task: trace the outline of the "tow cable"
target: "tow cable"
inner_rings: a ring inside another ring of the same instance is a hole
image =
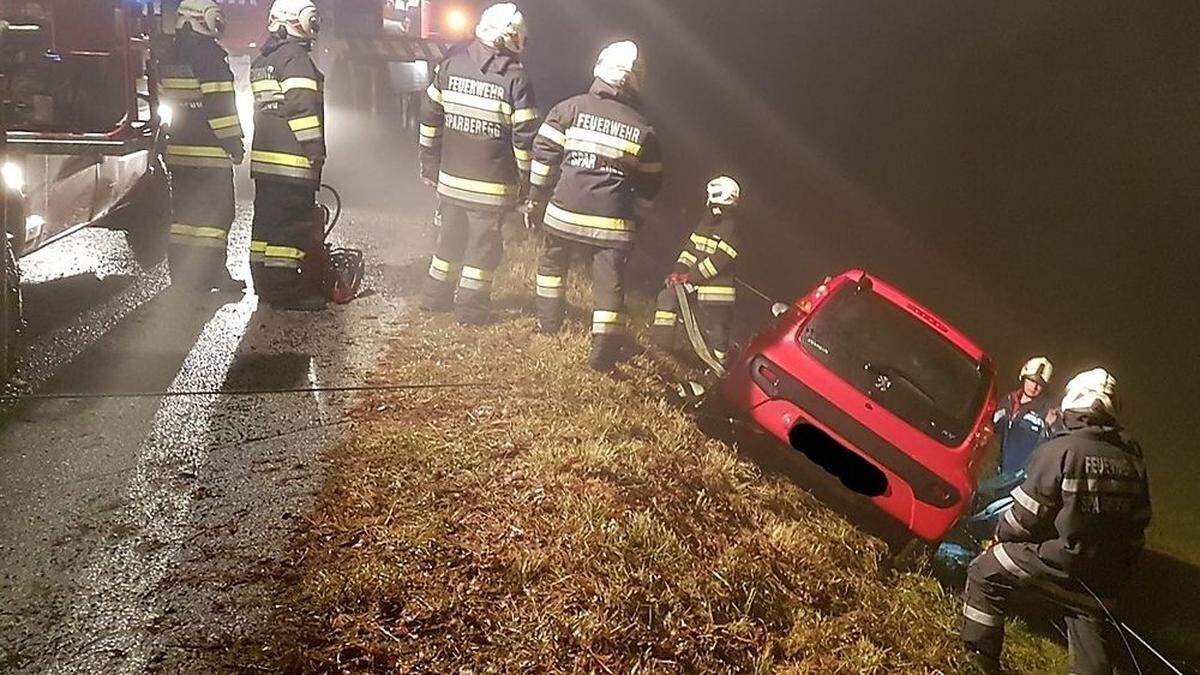
[[[1184,675],[1184,673],[1125,622],[1119,620],[1113,613],[1105,602],[1081,579],[1076,579],[1078,583],[1103,611],[1109,621],[1119,634],[1128,655],[1137,673],[1142,675],[1143,671],[1139,662],[1128,639],[1127,634],[1133,637],[1163,665],[1175,675]]]
[[[324,393],[389,392],[393,391],[480,388],[493,385],[486,382],[462,382],[460,383],[398,383],[258,389],[224,390],[216,389],[204,390],[150,391],[120,392],[86,392],[31,394],[0,394],[0,401],[72,400],[107,399],[168,398],[208,396],[231,396],[236,397],[270,395]]]

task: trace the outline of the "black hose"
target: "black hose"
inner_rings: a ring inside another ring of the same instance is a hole
[[[343,201],[339,192],[329,184],[321,183],[320,189],[328,192],[333,196],[334,202],[334,208],[331,214],[330,221],[326,228],[324,235],[326,239],[332,232],[340,220],[343,209]]]

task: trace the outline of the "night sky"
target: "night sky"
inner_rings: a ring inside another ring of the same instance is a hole
[[[1058,366],[1055,391],[1077,370],[1103,364],[1116,374],[1126,401],[1126,420],[1146,446],[1157,512],[1152,541],[1199,563],[1200,520],[1192,517],[1200,465],[1191,423],[1200,400],[1200,232],[1200,5],[1115,2],[929,2],[637,0],[523,0],[532,35],[525,60],[544,108],[588,86],[595,54],[609,41],[631,36],[642,44],[649,70],[646,97],[666,142],[668,185],[655,221],[647,224],[644,246],[666,262],[700,208],[706,179],[722,171],[740,177],[753,219],[741,276],[786,300],[847,267],[864,267],[907,290],[981,343],[998,362],[1003,390],[1013,386],[1021,361],[1036,353],[1046,353]]]

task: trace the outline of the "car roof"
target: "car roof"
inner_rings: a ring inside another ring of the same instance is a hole
[[[862,270],[855,269],[844,272],[834,279],[842,279],[850,283],[857,284],[861,282],[864,276],[868,277],[875,292],[892,303],[904,309],[910,314],[932,328],[976,361],[984,359],[987,355],[979,346],[964,334],[934,312],[894,286],[874,275]]]

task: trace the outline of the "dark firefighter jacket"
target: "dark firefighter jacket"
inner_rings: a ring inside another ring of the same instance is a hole
[[[1038,448],[1031,460],[1025,482],[1013,490],[1014,506],[999,521],[995,538],[1000,542],[1028,542],[1033,547],[1015,547],[1000,560],[1015,575],[1081,578],[1099,593],[1109,591],[1127,577],[1144,544],[1144,531],[1151,519],[1147,474],[1139,445],[1124,435],[1118,426],[1096,426],[1072,413],[1067,413],[1067,430]]]
[[[490,211],[511,208],[517,204],[530,167],[532,143],[540,119],[531,85],[520,61],[515,56],[475,41],[455,51],[440,64],[423,102],[420,132],[420,161],[422,176],[437,182],[439,194],[468,208]]]
[[[637,200],[654,200],[661,185],[663,172],[657,136],[654,129],[639,110],[635,95],[596,79],[589,92],[561,102],[550,111],[535,140],[531,180],[534,199],[542,203],[553,190],[546,211],[545,224],[552,232],[565,238],[602,247],[625,248],[631,245],[636,229]]]
[[[731,303],[736,300],[736,289],[734,283],[734,270],[739,244],[735,214],[728,209],[718,214],[709,213],[690,236],[673,269],[673,273],[686,274],[688,283],[697,287],[697,299],[702,302]]]
[[[172,167],[190,167],[232,169],[231,155],[241,155],[243,134],[236,107],[234,80],[225,51],[214,39],[199,34],[185,25],[165,47],[158,66],[160,100],[172,110],[172,119],[168,129],[165,162]]]
[[[255,108],[253,142],[251,156],[251,174],[253,178],[293,182],[316,186],[320,178],[320,168],[326,156],[324,132],[324,76],[317,68],[310,55],[311,43],[293,38],[281,39],[271,35],[252,65],[250,76]]]
[[[1047,420],[1050,404],[1048,397],[1042,396],[1027,403],[1021,404],[1022,390],[1016,390],[1003,399],[1002,404],[993,416],[993,422],[1001,450],[1000,463],[1000,474],[1010,474],[1025,468],[1035,449],[1050,437],[1050,426]]]

